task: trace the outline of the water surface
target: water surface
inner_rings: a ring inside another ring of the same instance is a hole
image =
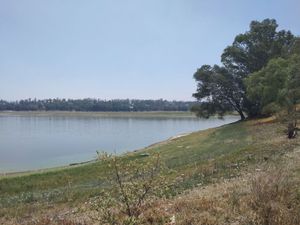
[[[218,126],[238,120],[237,116],[226,116],[223,121],[216,118],[205,120],[194,118],[185,118],[125,117],[59,116],[37,116],[25,114],[27,115],[0,115],[0,172],[11,172],[22,171],[60,166],[92,159],[96,157],[96,151],[103,151],[120,154],[128,151],[132,151],[183,133],[196,131]]]

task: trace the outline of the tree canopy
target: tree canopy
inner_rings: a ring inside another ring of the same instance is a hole
[[[300,54],[295,54],[286,59],[280,58],[272,59],[264,68],[257,72],[253,73],[250,77],[246,79],[247,89],[247,93],[250,100],[256,104],[262,115],[269,115],[280,114],[280,119],[288,124],[288,134],[290,138],[294,136],[297,125],[297,121],[300,117],[300,113],[298,108],[300,103]]]
[[[263,115],[271,115],[272,111],[270,106],[276,102],[277,102],[280,93],[283,88],[285,88],[287,80],[290,75],[290,67],[292,63],[293,63],[291,59],[276,58],[271,60],[264,68],[259,71],[254,73],[245,80],[247,88],[247,96],[260,112]]]
[[[239,84],[233,75],[229,73],[225,67],[220,67],[216,65],[212,67],[208,65],[203,65],[194,75],[195,80],[198,82],[198,86],[197,91],[193,96],[200,100],[204,99],[206,101],[201,103],[201,105],[192,107],[192,111],[196,112],[199,116],[208,118],[211,114],[217,114],[221,116],[226,112],[232,109],[236,110],[240,115],[242,119],[246,119],[243,113],[242,105],[242,101],[243,97],[239,89]]]
[[[124,112],[133,111],[188,111],[195,102],[173,101],[169,101],[160,99],[158,100],[142,100],[132,99],[134,100],[126,99],[107,100],[93,99],[89,98],[87,99],[46,99],[42,100],[32,99],[28,99],[17,101],[10,102],[2,100],[0,100],[0,110],[25,111],[36,111],[40,110],[45,111],[57,110],[66,111],[126,111]]]
[[[270,60],[279,57],[286,58],[299,47],[298,39],[289,31],[282,30],[277,31],[278,25],[274,19],[266,19],[260,22],[258,21],[252,21],[250,24],[250,30],[242,34],[237,35],[231,45],[225,48],[221,58],[222,66],[214,66],[204,65],[199,68],[194,75],[197,85],[197,92],[193,94],[201,104],[192,108],[201,116],[208,117],[214,114],[218,114],[222,116],[226,111],[237,111],[240,115],[242,120],[245,119],[245,112],[249,117],[253,117],[261,115],[261,106],[257,103],[257,99],[251,98],[247,93],[247,89],[245,79],[251,76],[266,66]]]
[[[282,30],[280,31],[276,31],[278,25],[275,19],[266,19],[261,22],[257,21],[252,21],[250,24],[250,30],[243,34],[240,34],[236,36],[232,45],[227,47],[224,51],[221,57],[222,63],[233,73],[239,76],[245,77],[251,73],[258,71],[266,65],[270,59],[278,57],[287,55],[290,48],[295,39],[294,35],[289,31]]]

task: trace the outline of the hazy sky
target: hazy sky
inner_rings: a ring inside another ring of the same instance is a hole
[[[295,35],[300,35],[300,0],[294,0],[110,0],[0,0],[0,99],[13,100],[27,98],[83,98],[88,97],[105,99],[118,98],[156,99],[161,98],[172,100],[192,100],[191,94],[196,90],[196,85],[192,77],[195,70],[203,64],[220,64],[220,55],[225,47],[232,43],[234,37],[239,33],[245,32],[248,28],[251,20],[261,20],[267,18],[275,18],[282,29],[290,29]]]

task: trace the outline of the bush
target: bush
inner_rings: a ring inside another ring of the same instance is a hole
[[[252,182],[250,196],[250,205],[254,213],[254,217],[250,224],[271,225],[293,225],[300,224],[300,201],[299,196],[297,196],[298,187],[296,182],[289,176],[287,172],[280,170],[275,170],[263,173],[257,176]],[[252,221],[255,220],[256,222]]]
[[[157,197],[161,197],[166,193],[164,193],[166,185],[165,179],[162,175],[162,171],[164,168],[161,163],[158,153],[156,156],[150,156],[145,159],[140,158],[136,159],[121,160],[117,157],[113,157],[107,158],[110,167],[112,168],[113,174],[111,174],[112,180],[112,189],[103,191],[93,202],[93,208],[99,213],[96,219],[100,221],[103,224],[110,224],[115,225],[119,224],[130,225],[141,224],[143,219],[140,217],[149,209],[151,209]]]

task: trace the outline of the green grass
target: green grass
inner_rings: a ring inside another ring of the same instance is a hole
[[[256,124],[258,121],[249,121],[245,122],[239,122],[217,128],[196,132],[189,135],[157,144],[143,150],[126,154],[119,159],[124,162],[131,160],[137,160],[142,163],[149,158],[140,156],[141,153],[146,152],[152,154],[159,153],[162,161],[166,165],[170,172],[166,173],[167,181],[173,185],[173,189],[174,193],[179,193],[184,190],[200,184],[204,184],[212,182],[217,179],[219,179],[237,176],[242,172],[263,163],[267,160],[274,161],[284,152],[292,150],[295,146],[299,145],[299,140],[294,140],[290,141],[286,139],[282,131],[283,127],[277,123]],[[91,197],[97,195],[102,189],[110,186],[109,180],[112,175],[112,171],[104,160],[97,162],[68,168],[17,176],[7,177],[0,179],[0,215],[16,207],[26,207],[27,203],[40,202],[43,206],[43,202],[57,204],[63,203],[74,204],[87,201]]]

